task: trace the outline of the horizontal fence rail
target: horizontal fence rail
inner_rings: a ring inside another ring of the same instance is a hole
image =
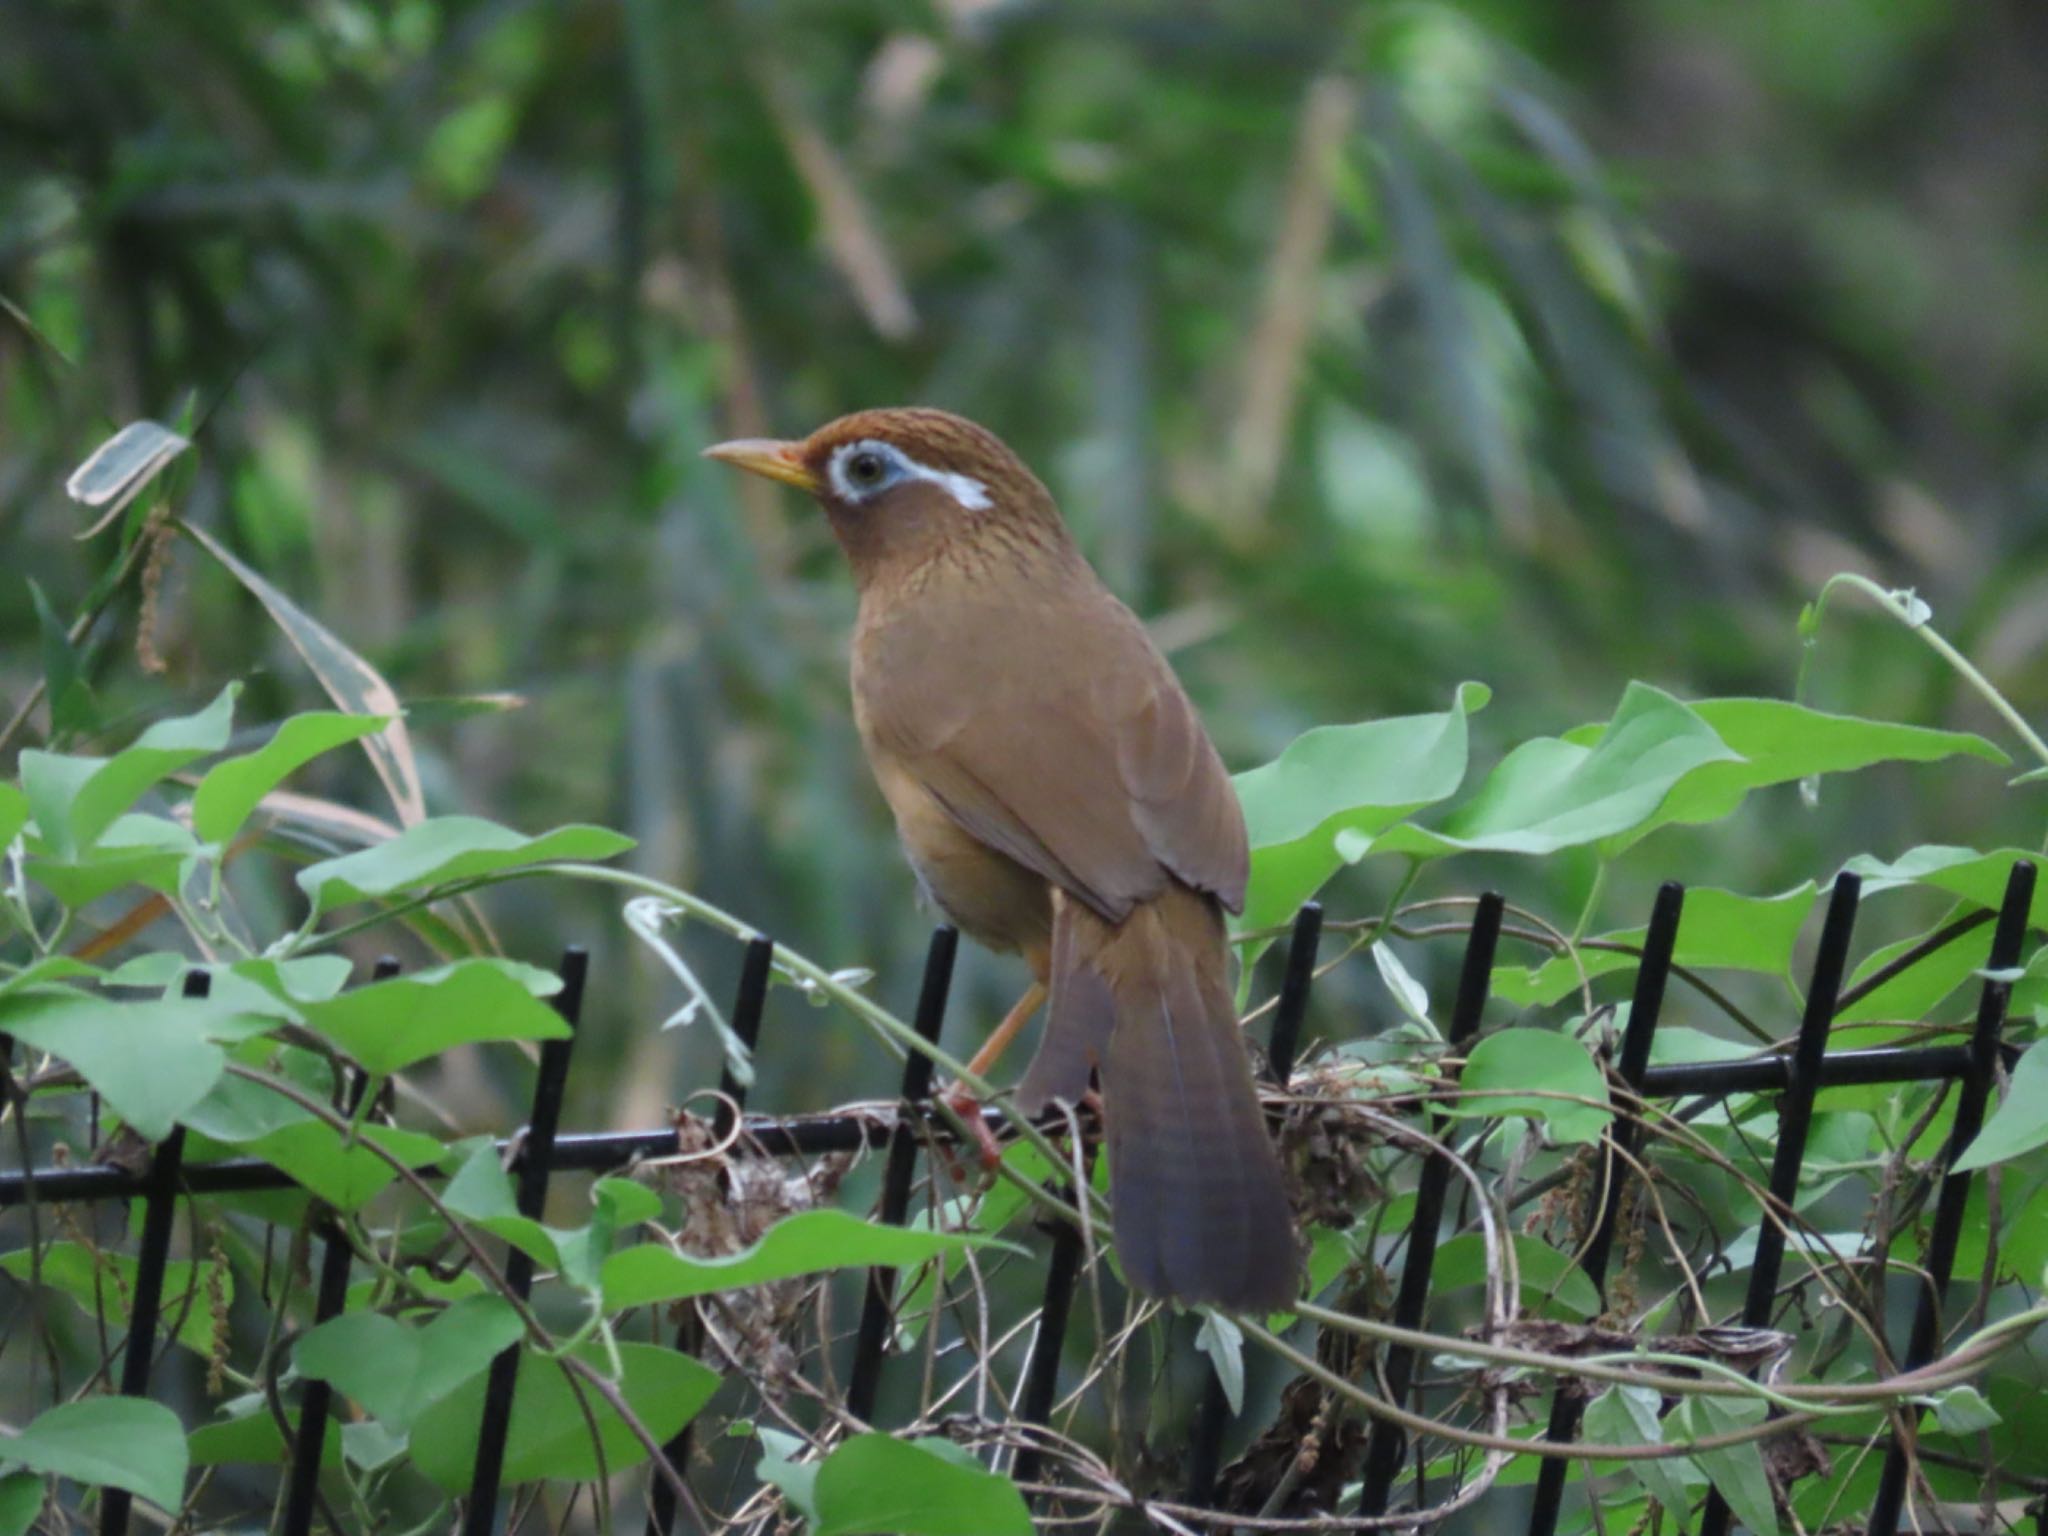
[[[1902,1366],[1909,1371],[1936,1359],[1972,1175],[1948,1171],[1980,1129],[2001,1064],[2011,1058],[2001,1034],[2033,904],[2035,867],[2015,863],[2000,908],[1968,1043],[1827,1050],[1843,987],[1860,894],[1856,876],[1844,872],[1833,886],[1796,1037],[1787,1047],[1727,1061],[1652,1064],[1686,893],[1674,883],[1658,891],[1636,972],[1627,1021],[1609,1070],[1621,1108],[1683,1098],[1704,1104],[1735,1095],[1775,1095],[1777,1122],[1764,1214],[1740,1320],[1746,1328],[1770,1326],[1816,1094],[1830,1087],[1953,1082],[1959,1094]],[[187,1164],[179,1129],[155,1147],[146,1166],[56,1166],[0,1172],[0,1207],[138,1198],[143,1203],[131,1323],[118,1376],[122,1394],[147,1395],[178,1198],[295,1187],[284,1171],[253,1157]],[[729,1069],[720,1084],[714,1128],[732,1158],[783,1158],[886,1149],[880,1219],[903,1224],[925,1149],[968,1141],[930,1113],[931,1058],[910,1053],[897,1102],[797,1117],[751,1113]],[[540,1216],[554,1174],[612,1171],[678,1151],[678,1130],[561,1135],[559,1123],[588,963],[580,950],[565,953],[556,1005],[571,1033],[543,1045],[527,1129],[501,1142],[522,1215]],[[1044,1453],[1030,1426],[1047,1426],[1057,1398],[1066,1329],[1084,1255],[1081,1233],[1067,1221],[1052,1221],[1041,1303],[1016,1398],[1020,1430],[1009,1470],[1020,1483],[1036,1484]],[[1451,1176],[1451,1138],[1462,1125],[1417,1091],[1427,1138],[1390,1314],[1398,1328],[1423,1329]],[[1579,1214],[1578,1266],[1601,1296],[1642,1133],[1640,1115],[1623,1112],[1602,1144],[1605,1164]],[[515,1345],[490,1365],[477,1455],[459,1529],[467,1536],[502,1530],[499,1487],[520,1352]],[[1284,1091],[1292,1081],[1315,972],[1322,913],[1312,902],[1298,914],[1286,948],[1268,1055],[1267,1082]],[[342,1530],[319,1496],[319,1460],[333,1420],[331,1389],[322,1381],[302,1388],[279,1516],[284,1536],[309,1536],[317,1515]],[[843,1405],[854,1422],[876,1422],[893,1330],[897,1275],[882,1269],[868,1274]],[[1355,1523],[1376,1528],[1433,1518],[1396,1501],[1405,1456],[1422,1453],[1393,1422],[1377,1418],[1366,1431]],[[1479,1033],[1506,906],[1491,893],[1476,902],[1445,1040],[1457,1056]],[[1232,1410],[1212,1371],[1187,1442],[1187,1501],[1204,1507],[1214,1501]],[[1897,1410],[1867,1536],[1896,1536],[1910,1497],[1917,1410]],[[692,1442],[687,1426],[654,1459],[645,1536],[678,1531]],[[341,1314],[355,1259],[340,1224],[316,1210],[312,1233],[321,1240],[314,1323]],[[775,946],[763,937],[746,946],[732,1018],[734,1031],[751,1049],[762,1032]],[[952,983],[957,934],[941,927],[932,941],[913,1019],[919,1036],[938,1043]],[[1555,1455],[1542,1459],[1526,1523],[1529,1536],[1554,1536],[1573,1466]],[[1388,1400],[1406,1405],[1420,1392],[1415,1351],[1395,1346],[1377,1363]],[[1552,1392],[1545,1438],[1572,1441],[1586,1400],[1580,1383],[1563,1377]],[[99,1500],[100,1536],[128,1531],[132,1497],[109,1488]],[[506,1258],[505,1280],[523,1301],[535,1279],[533,1260],[515,1248]],[[1701,1536],[1726,1536],[1732,1514],[1713,1489],[1699,1514]],[[674,1347],[692,1353],[704,1345],[693,1310],[686,1309]],[[1002,1110],[977,1107],[985,1137],[1007,1128]],[[1988,912],[1948,926],[1944,942],[1995,919]],[[205,996],[209,975],[195,969],[183,983],[188,996]],[[1071,1169],[1055,1179],[1053,1192],[1071,1202]],[[353,1108],[365,1086],[353,1073],[344,1088]],[[1071,1123],[1056,1113],[1038,1122],[1056,1133]]]

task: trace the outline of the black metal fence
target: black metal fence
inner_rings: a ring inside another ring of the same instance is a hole
[[[1972,1175],[1946,1171],[1979,1130],[1998,1070],[2013,969],[2021,962],[2036,879],[2032,864],[2015,864],[1999,912],[1969,1043],[1827,1051],[1836,1012],[1936,947],[1923,944],[1846,994],[1843,984],[1859,896],[1858,878],[1845,872],[1834,885],[1794,1045],[1725,1063],[1649,1064],[1672,966],[1685,892],[1674,883],[1659,891],[1642,948],[1627,1023],[1611,1073],[1620,1099],[1604,1175],[1591,1181],[1579,1265],[1601,1293],[1641,1129],[1638,1111],[1651,1100],[1713,1101],[1734,1094],[1777,1094],[1778,1128],[1767,1194],[1774,1209],[1762,1223],[1740,1322],[1754,1328],[1770,1323],[1816,1094],[1828,1086],[1952,1082],[1961,1086],[1903,1367],[1909,1371],[1935,1358]],[[176,1204],[180,1196],[291,1187],[281,1170],[253,1158],[185,1165],[182,1129],[155,1147],[147,1168],[57,1167],[0,1173],[0,1206],[141,1198],[144,1209],[120,1391],[147,1396]],[[946,1128],[927,1119],[931,1061],[913,1051],[904,1068],[901,1111],[892,1124],[869,1113],[776,1118],[746,1112],[744,1090],[727,1076],[719,1126],[739,1156],[802,1156],[887,1146],[880,1217],[898,1225],[906,1219],[921,1149]],[[588,964],[575,948],[564,955],[557,1006],[573,1034],[543,1045],[528,1128],[503,1146],[513,1161],[520,1212],[538,1217],[554,1171],[615,1169],[675,1151],[675,1131],[563,1136],[557,1130]],[[1065,1330],[1082,1257],[1081,1233],[1064,1223],[1052,1238],[1040,1318],[1017,1403],[1024,1421],[1043,1424],[1053,1408]],[[1448,1155],[1430,1155],[1421,1170],[1390,1321],[1409,1331],[1424,1326],[1451,1168]],[[473,1476],[460,1527],[466,1536],[486,1536],[497,1528],[501,1470],[517,1365],[517,1345],[491,1365]],[[1270,1039],[1271,1081],[1290,1082],[1315,968],[1322,913],[1310,904],[1294,923]],[[316,1381],[302,1393],[281,1526],[287,1536],[312,1530],[332,1393]],[[893,1274],[877,1270],[868,1279],[844,1401],[855,1418],[871,1420],[888,1354]],[[1476,903],[1447,1036],[1454,1053],[1478,1031],[1506,910],[1500,896]],[[1356,1516],[1361,1525],[1401,1524],[1392,1500],[1404,1458],[1404,1432],[1384,1419],[1370,1429]],[[1905,1501],[1917,1410],[1898,1409],[1867,1533],[1895,1536]],[[1218,1383],[1210,1380],[1190,1450],[1189,1503],[1210,1502],[1231,1410]],[[930,946],[914,1023],[923,1039],[937,1041],[951,983],[957,936],[941,927]],[[766,938],[751,941],[744,956],[732,1026],[751,1047],[759,1036],[775,947]],[[324,1225],[315,1322],[342,1312],[353,1254],[332,1223]],[[1530,1536],[1552,1536],[1572,1464],[1553,1456],[1543,1461],[1527,1526]],[[1572,1441],[1584,1406],[1578,1385],[1565,1379],[1553,1395],[1546,1438]],[[1380,1363],[1386,1391],[1399,1403],[1416,1390],[1415,1352],[1395,1345]],[[676,1525],[675,1484],[654,1477],[647,1536],[666,1536]],[[99,1503],[101,1536],[127,1532],[131,1498],[110,1488]],[[1725,1536],[1731,1513],[1712,1493],[1699,1526],[1705,1536]],[[534,1280],[532,1259],[514,1250],[505,1277],[523,1298]],[[1011,1469],[1021,1483],[1036,1478],[1040,1453],[1026,1444]],[[687,1428],[665,1450],[679,1482],[691,1447]],[[1991,913],[1946,928],[1937,941],[1952,942]],[[692,1351],[702,1343],[686,1321],[675,1345]],[[207,975],[192,973],[187,994],[205,995]],[[1448,1122],[1431,1109],[1428,1128],[1440,1139]]]

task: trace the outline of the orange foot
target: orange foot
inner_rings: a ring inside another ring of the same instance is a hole
[[[978,1149],[980,1166],[985,1170],[992,1170],[1001,1162],[1002,1148],[988,1125],[982,1103],[968,1090],[957,1085],[944,1095],[945,1104],[961,1117]]]

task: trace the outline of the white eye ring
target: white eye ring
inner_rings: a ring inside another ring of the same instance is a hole
[[[834,451],[829,462],[828,473],[833,492],[843,500],[858,504],[905,477],[910,464],[900,453],[888,444],[872,440],[860,440],[843,445]]]
[[[866,438],[842,445],[833,452],[828,465],[828,478],[834,494],[842,500],[857,505],[904,480],[921,480],[937,486],[966,511],[986,510],[992,503],[983,482],[957,472],[940,470],[916,461],[891,444]]]

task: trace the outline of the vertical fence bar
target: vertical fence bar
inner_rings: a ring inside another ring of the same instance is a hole
[[[906,1218],[919,1147],[918,1125],[929,1093],[933,1069],[930,1057],[913,1050],[906,1060],[902,1082],[901,1118],[892,1136],[884,1178],[879,1219],[887,1225],[900,1226]],[[880,1266],[869,1273],[845,1403],[850,1413],[862,1422],[872,1422],[889,1327],[895,1270]],[[935,929],[928,952],[914,1024],[921,1038],[936,1044],[940,1036],[957,950],[958,932],[949,925]]]
[[[332,1385],[324,1379],[307,1381],[301,1399],[299,1420],[295,1430],[284,1512],[280,1529],[284,1536],[310,1536],[332,1400]],[[345,1305],[352,1253],[339,1223],[331,1217],[321,1222],[324,1245],[315,1309],[314,1327],[340,1315]]]
[[[1816,956],[1802,1020],[1791,1062],[1790,1080],[1778,1103],[1778,1124],[1768,1190],[1742,1316],[1744,1327],[1761,1328],[1770,1322],[1782,1267],[1786,1227],[1795,1220],[1794,1204],[1827,1042],[1845,973],[1860,893],[1860,877],[1844,870],[1836,879]],[[1699,1536],[1726,1536],[1732,1511],[1718,1488],[1710,1488],[1702,1517]]]
[[[1394,1325],[1410,1330],[1422,1327],[1451,1171],[1449,1160],[1434,1154],[1426,1160],[1418,1179],[1415,1207],[1393,1313]],[[1447,1040],[1455,1056],[1477,1031],[1490,990],[1490,979],[1506,905],[1499,893],[1488,892],[1478,902],[1464,957]],[[1375,1420],[1370,1427],[1359,1506],[1361,1517],[1384,1515],[1404,1451],[1405,1433],[1390,1421]],[[1411,1389],[1416,1351],[1398,1344],[1387,1351],[1383,1371],[1388,1401],[1400,1405]],[[1431,1133],[1441,1138],[1447,1134],[1448,1117],[1434,1112],[1430,1118]]]
[[[333,1393],[329,1381],[318,1379],[307,1382],[301,1397],[299,1420],[295,1430],[287,1491],[281,1526],[282,1536],[310,1536]],[[343,1312],[353,1255],[339,1220],[331,1212],[320,1223],[324,1247],[316,1297],[314,1327],[331,1320]],[[351,1069],[345,1098],[347,1113],[355,1115],[367,1088],[367,1076]],[[390,979],[399,972],[399,962],[386,956],[378,961],[372,972],[372,982]]]
[[[1300,907],[1292,929],[1270,1038],[1269,1059],[1269,1081],[1284,1090],[1290,1084],[1297,1058],[1300,1035],[1314,979],[1324,915],[1321,904],[1311,901]]]
[[[1059,1366],[1082,1255],[1082,1236],[1077,1224],[1061,1220],[1055,1225],[1037,1331],[1034,1335],[1019,1401],[1019,1416],[1024,1423],[1041,1426],[1048,1422],[1055,1398]],[[1036,1480],[1043,1457],[1035,1445],[1020,1446],[1011,1467],[1012,1480],[1021,1483]],[[1064,1185],[1061,1198],[1074,1201],[1087,1198],[1087,1191]]]
[[[1268,1080],[1284,1090],[1291,1078],[1313,978],[1323,918],[1321,905],[1310,901],[1299,910],[1292,928],[1270,1039]],[[1191,1447],[1187,1503],[1208,1505],[1214,1497],[1224,1435],[1232,1414],[1220,1377],[1211,1368],[1207,1378]]]
[[[147,1396],[175,1213],[185,1136],[184,1126],[175,1126],[153,1150],[137,1262],[133,1309],[126,1344],[119,1392],[126,1397]],[[100,1536],[125,1536],[132,1507],[132,1496],[128,1491],[111,1487],[102,1489],[99,1524]],[[187,999],[203,999],[210,993],[210,974],[193,969],[185,974],[182,992]]]
[[[543,1211],[570,1060],[588,972],[588,953],[578,946],[564,952],[560,968],[563,985],[554,1006],[570,1028],[570,1035],[542,1043],[530,1118],[517,1163],[516,1203],[519,1214],[538,1220]],[[499,1354],[490,1366],[479,1430],[479,1444],[460,1531],[463,1536],[490,1536],[495,1528],[506,1437],[510,1423],[521,1345],[513,1344]],[[535,1265],[530,1255],[515,1247],[506,1260],[507,1287],[522,1301],[531,1293]]]
[[[1919,1296],[1903,1368],[1909,1372],[1931,1362],[1940,1348],[1941,1309],[1951,1277],[1972,1174],[1948,1172],[1940,1186],[1934,1223],[1924,1258],[1925,1279]],[[1999,1044],[2011,991],[2010,980],[1985,980],[1971,1040],[1969,1070],[1961,1085],[1953,1124],[1943,1163],[1950,1169],[1981,1128],[1997,1068]],[[1903,1509],[1910,1469],[1906,1442],[1919,1423],[1918,1408],[1896,1408],[1895,1425],[1868,1526],[1869,1536],[1893,1536]],[[2034,896],[2036,866],[2020,860],[2011,869],[1987,964],[1993,975],[2018,965]]]
[[[757,935],[745,947],[731,1022],[735,1033],[751,1055],[758,1043],[772,971],[773,940]],[[736,1077],[729,1061],[721,1073],[719,1088],[721,1098],[714,1116],[714,1137],[721,1142],[732,1132],[746,1103],[748,1089]],[[673,1528],[678,1506],[677,1489],[657,1471],[652,1480],[649,1515],[644,1536],[667,1536]],[[688,1304],[676,1331],[674,1349],[693,1356],[703,1344],[701,1327],[693,1304]],[[679,1477],[685,1476],[694,1435],[688,1423],[669,1442],[664,1452]]]
[[[1633,1097],[1640,1086],[1663,1002],[1682,912],[1685,888],[1676,882],[1666,882],[1656,897],[1633,992],[1618,1070],[1623,1088]],[[1600,1202],[1588,1213],[1593,1228],[1581,1263],[1586,1276],[1604,1296],[1607,1265],[1625,1188],[1626,1164],[1622,1155],[1611,1156]],[[1542,1461],[1528,1528],[1530,1536],[1553,1536],[1570,1463],[1551,1456]],[[1557,1442],[1573,1439],[1584,1407],[1569,1382],[1561,1382],[1555,1392],[1545,1438]],[[1634,1119],[1618,1117],[1610,1131],[1618,1154],[1633,1154],[1641,1138]]]

